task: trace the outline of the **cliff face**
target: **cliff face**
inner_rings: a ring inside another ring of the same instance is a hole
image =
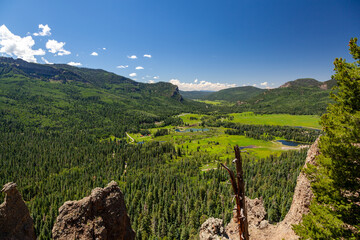
[[[0,190],[6,194],[5,200],[0,206],[0,239],[5,240],[32,240],[36,239],[34,229],[33,220],[30,215],[29,211],[19,192],[18,192],[16,183],[9,183],[5,184],[2,190]]]
[[[78,201],[67,201],[59,209],[59,214],[52,230],[53,239],[81,239],[126,240],[135,239],[135,232],[131,229],[130,220],[127,214],[123,195],[115,181],[113,181],[108,184],[106,188],[97,188],[93,189],[91,195]]]
[[[309,210],[309,207],[313,194],[311,190],[310,183],[305,174],[301,172],[297,179],[297,184],[294,193],[292,204],[289,211],[282,222],[275,225],[270,224],[265,220],[265,210],[262,201],[258,199],[253,200],[246,198],[246,205],[248,213],[249,227],[250,238],[253,240],[261,240],[265,239],[270,240],[280,240],[284,239],[291,240],[299,239],[299,238],[292,229],[292,224],[297,224],[301,222],[303,214],[307,214]],[[319,154],[318,143],[319,139],[317,139],[308,151],[308,152],[304,167],[306,168],[308,164],[314,164],[315,159]],[[234,240],[239,239],[238,227],[234,218],[230,222],[226,227],[226,232],[230,239]],[[202,239],[217,239],[215,238],[199,238]],[[234,211],[234,216],[235,218],[236,211]]]

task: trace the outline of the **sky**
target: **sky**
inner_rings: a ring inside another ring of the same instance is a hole
[[[75,66],[107,70],[140,82],[150,83],[162,81],[178,85],[181,90],[218,90],[231,87],[251,85],[262,88],[273,88],[299,78],[314,78],[320,81],[328,81],[333,73],[333,62],[336,57],[342,57],[352,61],[348,51],[348,43],[351,37],[360,37],[360,0],[354,0],[191,0],[138,0],[96,1],[64,0],[60,1],[38,0],[0,0],[0,56],[9,56],[39,63],[66,63]]]

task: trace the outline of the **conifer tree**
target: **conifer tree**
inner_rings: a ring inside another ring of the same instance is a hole
[[[349,43],[350,53],[356,61],[352,63],[346,62],[344,58],[335,59],[334,63],[335,67],[335,75],[332,77],[337,80],[337,85],[333,90],[331,96],[335,102],[328,107],[327,113],[322,116],[321,121],[325,135],[321,137],[319,146],[321,154],[316,160],[316,166],[309,167],[306,171],[311,181],[311,186],[314,194],[314,198],[310,206],[310,213],[304,217],[302,223],[294,227],[295,232],[303,239],[359,239],[360,235],[360,209],[359,205],[360,201],[360,102],[360,48],[357,44],[357,38],[352,38]]]

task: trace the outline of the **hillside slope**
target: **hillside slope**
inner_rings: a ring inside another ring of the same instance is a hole
[[[27,126],[43,128],[81,127],[94,129],[107,126],[118,128],[128,122],[135,126],[144,123],[149,123],[164,117],[190,110],[197,106],[201,106],[201,103],[195,103],[189,100],[184,100],[180,94],[177,86],[163,82],[152,84],[139,83],[127,78],[102,70],[81,68],[60,64],[48,65],[29,63],[22,60],[2,57],[0,61],[0,122],[4,122],[8,126],[18,128],[22,126]]]
[[[208,100],[223,100],[231,102],[244,101],[245,101],[262,93],[267,90],[258,88],[251,86],[246,86],[242,87],[239,87],[224,89],[206,96],[205,99]]]
[[[301,114],[314,114],[321,115],[326,111],[327,104],[331,102],[329,95],[332,87],[336,84],[335,80],[329,80],[325,82],[321,82],[314,79],[297,79],[297,80],[288,82],[278,88],[267,90],[260,94],[249,99],[245,103],[241,103],[235,107],[236,111],[252,111],[263,114],[268,113],[278,113]]]

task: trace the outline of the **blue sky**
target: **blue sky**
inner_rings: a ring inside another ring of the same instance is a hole
[[[28,61],[81,64],[82,67],[99,68],[143,82],[171,81],[184,90],[217,90],[232,86],[255,85],[259,87],[276,87],[288,81],[305,77],[312,77],[322,81],[329,80],[333,72],[333,62],[336,57],[344,57],[351,61],[347,46],[350,37],[360,37],[360,1],[302,0],[285,0],[281,1],[269,0],[223,0],[219,1],[205,0],[180,1],[158,0],[74,1],[37,1],[0,0],[0,55],[24,58]],[[128,58],[135,55],[136,59]],[[97,56],[90,55],[95,52]]]

